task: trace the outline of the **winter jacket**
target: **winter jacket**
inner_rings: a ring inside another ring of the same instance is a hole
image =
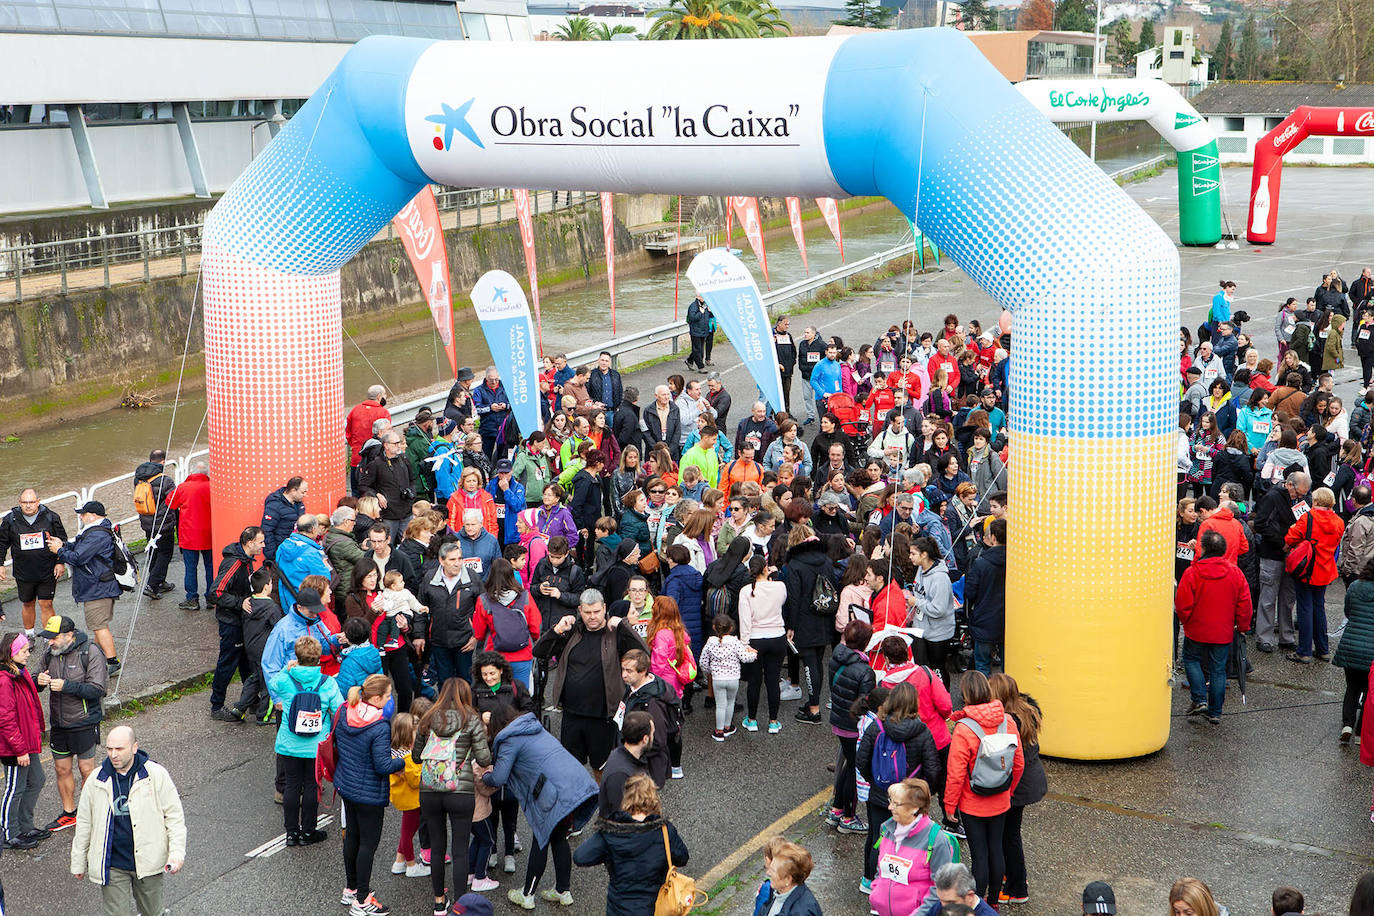
[[[1341,543],[1340,553],[1339,572],[1348,579],[1360,576],[1374,555],[1374,503],[1357,511],[1347,524]]]
[[[598,787],[586,770],[551,734],[544,730],[532,712],[518,717],[497,734],[492,744],[495,768],[481,777],[486,784],[495,787],[507,786],[517,799],[538,845],[548,846],[554,827],[570,816],[573,828],[578,829],[589,821],[597,809]]]
[[[29,581],[42,581],[53,577],[57,558],[47,547],[45,535],[50,533],[62,541],[67,541],[67,534],[59,514],[41,504],[31,523],[17,505],[0,519],[0,565],[4,562],[7,552],[13,560],[13,574],[16,580]]]
[[[674,600],[677,604],[680,616],[689,635],[694,655],[699,653],[704,643],[704,627],[702,617],[703,579],[702,574],[689,565],[683,564],[672,568],[663,579],[661,594]]]
[[[177,514],[177,531],[179,546],[184,550],[204,551],[213,549],[211,522],[211,489],[208,474],[196,473],[188,476],[172,493],[169,508]]]
[[[644,408],[641,416],[645,428],[644,443],[647,450],[659,442],[666,443],[675,461],[680,455],[681,432],[682,426],[680,413],[676,404],[670,403],[665,424],[659,414],[657,405],[654,401]]]
[[[501,557],[501,547],[496,537],[489,531],[483,528],[476,537],[470,537],[464,530],[458,534],[458,541],[464,561],[464,565],[480,578],[484,579],[490,571],[494,562]]]
[[[820,905],[810,888],[803,882],[793,886],[784,898],[777,916],[822,916]],[[770,888],[762,904],[762,913],[766,916],[771,916],[776,899],[780,895]]]
[[[1228,563],[1237,564],[1240,554],[1247,552],[1251,549],[1246,537],[1241,523],[1228,508],[1219,508],[1211,516],[1200,523],[1197,536],[1200,544],[1202,536],[1211,530],[1221,534],[1226,543],[1226,550],[1224,557]]]
[[[620,374],[616,369],[612,368],[603,373],[599,367],[593,367],[587,383],[588,393],[593,400],[606,405],[609,409],[614,410],[618,409],[621,403],[623,392],[623,382]]]
[[[535,711],[533,700],[523,683],[506,680],[499,681],[495,688],[489,687],[480,680],[473,689],[474,704],[479,713],[491,712],[503,705],[508,705],[523,713]]]
[[[323,546],[305,533],[295,532],[279,545],[275,560],[280,573],[292,587],[280,589],[279,595],[284,612],[292,609],[296,603],[295,592],[307,576],[318,575],[331,579],[331,569],[326,559]]]
[[[265,501],[263,513],[260,525],[265,537],[264,554],[270,559],[275,559],[278,546],[291,536],[300,517],[305,511],[303,502],[293,503],[285,498],[285,489],[281,488],[269,494]],[[354,466],[356,466],[358,452],[354,451]]]
[[[1267,440],[1270,433],[1273,411],[1266,407],[1251,408],[1246,406],[1239,409],[1237,413],[1237,428],[1246,434],[1249,447],[1254,450],[1262,448]]]
[[[359,560],[363,559],[365,553],[352,533],[344,531],[337,527],[331,527],[325,537],[323,544],[324,552],[334,574],[334,585],[335,607],[342,603],[351,585],[353,570]]]
[[[1251,515],[1253,526],[1260,539],[1259,555],[1262,560],[1282,560],[1286,557],[1285,535],[1296,519],[1293,509],[1294,502],[1284,486],[1275,486],[1260,499]],[[1307,505],[1305,498],[1299,501]]]
[[[709,307],[698,297],[695,297],[688,306],[686,319],[690,336],[697,337],[706,337],[711,335],[711,313]]]
[[[653,721],[654,731],[652,742],[644,758],[646,771],[660,788],[667,783],[670,774],[669,737],[680,732],[683,716],[679,698],[664,679],[652,673],[648,680],[632,691],[627,690],[624,700],[624,712],[641,711],[648,713]]]
[[[74,540],[65,543],[56,554],[57,561],[67,566],[72,575],[72,598],[77,603],[120,597],[122,590],[113,573],[114,529],[108,518],[102,518],[99,522],[81,531]]]
[[[358,646],[346,646],[341,649],[341,658],[339,672],[335,677],[337,688],[341,695],[346,698],[351,688],[355,686],[361,687],[367,676],[376,673],[383,673],[381,654],[379,649],[370,641]]]
[[[586,576],[569,555],[559,566],[555,566],[546,556],[537,563],[528,587],[539,610],[541,621],[541,636],[563,617],[577,612],[581,592],[587,587]],[[544,594],[540,586],[546,582],[559,591],[558,597]]]
[[[937,562],[927,571],[918,568],[914,582],[910,586],[916,599],[913,609],[913,625],[924,630],[924,638],[929,641],[938,642],[953,638],[955,630],[955,609],[952,585],[946,567]]]
[[[813,608],[816,582],[823,575],[835,583],[834,563],[826,554],[825,545],[817,538],[800,543],[789,551],[780,575],[788,593],[784,606],[786,628],[793,631],[793,641],[798,648],[816,648],[830,645],[833,626],[829,618],[816,613]]]
[[[284,670],[289,662],[295,659],[295,642],[300,636],[309,635],[317,639],[329,653],[337,643],[324,622],[318,617],[306,618],[294,605],[272,629],[262,653],[261,667],[263,679],[270,693],[277,674]],[[273,694],[274,703],[281,699]]]
[[[0,667],[0,757],[15,757],[27,754],[38,755],[42,749],[42,740],[45,730],[44,715],[36,684],[31,674],[25,669],[15,671]],[[33,760],[29,765],[38,765],[38,760]]]
[[[1240,483],[1246,494],[1250,493],[1253,486],[1254,471],[1249,454],[1233,448],[1228,447],[1214,454],[1212,461],[1212,478],[1209,493],[1214,499],[1219,499],[1223,485],[1232,482]]]
[[[249,598],[249,610],[243,614],[242,620],[244,647],[255,668],[259,666],[272,630],[283,617],[283,613],[277,601],[269,598]]]
[[[443,738],[455,736],[455,758],[461,765],[456,793],[462,794],[474,792],[472,762],[483,768],[492,764],[492,755],[488,745],[486,730],[479,714],[465,718],[455,709],[449,709],[441,716],[436,716],[431,724],[433,734]],[[417,732],[411,755],[412,761],[423,765],[423,750],[432,738],[428,729]],[[444,794],[421,785],[421,793]]]
[[[951,738],[948,724],[952,715],[952,700],[944,681],[929,668],[909,661],[904,665],[889,669],[883,673],[879,680],[882,685],[890,687],[903,682],[910,683],[917,691],[920,711],[919,716],[931,732],[938,750],[942,750],[949,745]]]
[[[557,505],[550,510],[545,508],[541,505],[536,511],[536,528],[551,539],[556,536],[563,535],[567,540],[570,548],[575,548],[580,539],[580,534],[571,514],[565,506]]]
[[[885,732],[890,740],[904,745],[906,754],[907,776],[916,776],[924,780],[937,792],[944,784],[944,768],[932,733],[920,718],[899,720],[884,719],[881,726],[875,721],[871,722],[860,737],[856,752],[856,764],[858,771],[869,784],[869,803],[886,810],[888,803],[887,791],[873,782],[873,753],[880,732]]]
[[[1369,670],[1374,663],[1374,580],[1358,579],[1347,588],[1344,606],[1346,625],[1332,659],[1334,665],[1348,669],[1364,672]]]
[[[498,602],[486,593],[478,597],[472,616],[473,635],[484,651],[495,651],[494,642],[496,633],[492,615],[492,607],[498,603],[509,609],[514,608],[524,617],[528,642],[521,649],[500,652],[509,662],[532,660],[532,646],[541,634],[541,616],[537,606],[528,592],[519,590],[509,602]]]
[[[65,651],[55,652],[51,642],[47,642],[39,660],[38,670],[47,672],[51,678],[64,680],[61,692],[51,692],[49,700],[50,721],[53,728],[75,729],[99,723],[103,718],[102,701],[107,692],[108,668],[106,656],[84,632],[76,631],[74,642]]]
[[[1025,768],[1012,794],[1011,802],[1013,806],[1024,806],[1036,803],[1044,797],[1048,790],[1047,776],[1040,756],[1038,742],[1034,743],[1022,740],[1021,744],[1025,759]],[[1039,704],[1031,696],[1022,694],[1028,703],[1039,711]],[[1013,719],[1017,722],[1018,732],[1022,732],[1020,720],[1013,713]]]
[[[475,411],[479,418],[479,429],[484,442],[489,442],[502,433],[505,425],[511,416],[510,406],[511,401],[500,381],[494,388],[484,382],[472,388],[472,398]],[[503,404],[508,406],[499,410],[493,408],[497,404]]]
[[[331,731],[335,714],[346,702],[335,679],[327,675],[317,666],[305,666],[297,664],[283,670],[275,675],[269,689],[275,701],[282,704],[282,721],[277,730],[274,748],[276,753],[284,756],[313,759],[318,745]],[[320,731],[316,734],[296,734],[289,725],[290,713],[293,699],[299,693],[313,693],[319,694],[321,708],[323,712]]]
[[[1291,548],[1309,537],[1314,542],[1316,560],[1309,584],[1315,586],[1324,586],[1335,580],[1338,575],[1335,560],[1335,553],[1343,535],[1345,526],[1339,516],[1330,509],[1315,507],[1308,513],[1313,516],[1310,536],[1309,536],[1307,519],[1297,519],[1285,534],[1285,544]]]
[[[392,419],[389,411],[377,401],[369,399],[363,401],[351,409],[346,417],[345,428],[345,436],[349,447],[351,466],[356,468],[359,464],[362,448],[371,437],[375,421],[379,419]]]
[[[473,637],[471,620],[482,585],[482,577],[473,573],[466,566],[460,569],[457,582],[451,592],[445,583],[442,567],[437,563],[426,567],[417,600],[428,609],[428,613],[418,616],[412,627],[412,638],[422,638],[437,647],[455,649],[466,644]]]
[[[1195,642],[1218,645],[1231,643],[1234,631],[1248,631],[1252,612],[1249,586],[1239,568],[1222,557],[1205,557],[1195,561],[1180,580],[1175,596],[1175,611],[1187,637]]]
[[[185,859],[186,833],[183,809],[176,787],[165,768],[150,760],[146,751],[139,750],[135,754],[129,773],[133,775],[126,801],[133,833],[135,875],[140,879],[162,874],[170,859],[181,861]],[[107,757],[92,778],[84,782],[78,805],[77,820],[70,856],[70,870],[73,875],[84,873],[90,882],[103,886],[109,884],[109,843],[112,832],[114,767]]]
[[[1278,420],[1290,419],[1299,415],[1302,404],[1306,396],[1302,390],[1283,385],[1276,388],[1267,398],[1264,403],[1272,412],[1273,419]]]
[[[1024,769],[1024,752],[1019,740],[1019,732],[1013,718],[1006,714],[1000,701],[994,699],[988,703],[964,707],[953,731],[949,752],[943,801],[947,813],[952,817],[959,811],[982,817],[990,817],[1009,811],[1011,797]],[[995,733],[1005,719],[1008,733],[1018,735],[1011,786],[996,795],[982,795],[974,792],[968,783],[979,748],[980,739],[964,720],[972,718],[989,734]]]
[[[683,659],[679,663],[676,636],[672,629],[665,627],[654,633],[650,639],[651,671],[665,682],[676,698],[681,698],[685,687],[696,678],[698,669],[696,659],[699,653],[694,652],[689,640]]]
[[[255,559],[248,557],[242,546],[236,539],[223,549],[221,559],[215,578],[207,590],[207,601],[213,601],[218,622],[233,626],[241,626],[243,622],[243,601],[252,596],[251,577],[256,567]],[[281,588],[283,599],[289,594],[289,590]]]
[[[878,916],[932,916],[940,911],[941,905],[934,886],[934,875],[941,867],[954,861],[955,841],[925,814],[918,816],[899,842],[896,835],[898,828],[896,820],[890,817],[881,827],[877,850],[879,869],[873,880],[868,902],[872,912]],[[904,883],[887,877],[881,864],[888,856],[910,862]]]
[[[428,456],[425,463],[434,480],[434,495],[436,501],[446,503],[449,497],[459,488],[462,470],[462,450],[446,437],[437,437],[430,441]]]
[[[604,700],[608,715],[616,710],[624,695],[624,683],[621,676],[620,660],[628,650],[638,649],[648,654],[649,647],[628,624],[617,626],[612,632],[608,625],[595,632],[588,632],[580,617],[566,633],[558,634],[551,625],[536,643],[533,651],[534,657],[545,660],[552,657],[561,659],[584,639],[599,639],[605,693]],[[550,668],[547,697],[553,702],[564,703],[563,691],[566,669],[566,665],[556,664]]]
[[[824,358],[827,346],[825,340],[818,335],[810,341],[804,339],[796,345],[797,349],[797,364],[800,368],[803,379],[810,380],[815,369]]]
[[[970,567],[964,587],[964,604],[968,611],[969,634],[978,642],[1000,643],[1004,640],[1005,618],[1006,546],[996,545],[982,551]]]
[[[632,509],[625,509],[620,517],[619,526],[619,534],[623,540],[633,540],[639,545],[641,556],[645,556],[652,550],[653,546],[648,524],[647,516]]]
[[[404,760],[391,755],[390,723],[380,710],[360,701],[357,706],[343,705],[343,718],[334,729],[336,754],[335,787],[345,800],[361,805],[386,806],[389,802],[389,774],[404,770]]]
[[[569,500],[568,509],[579,531],[586,530],[591,537],[597,521],[601,516],[602,494],[598,477],[584,468],[576,473],[572,480],[572,494]]]
[[[415,483],[412,478],[410,464],[404,453],[394,458],[388,457],[383,453],[373,460],[362,465],[358,477],[358,492],[360,496],[368,495],[385,497],[387,503],[381,509],[381,518],[390,521],[398,521],[410,518],[416,491]]]
[[[851,712],[851,706],[860,697],[867,697],[872,691],[876,682],[875,675],[865,654],[842,643],[835,647],[828,664],[828,678],[831,690],[830,723],[835,730],[848,734],[857,734],[857,721]]]
[[[659,891],[669,871],[668,852],[672,854],[671,865],[680,869],[689,861],[688,849],[673,825],[655,814],[639,822],[624,811],[616,811],[607,819],[598,819],[595,832],[574,851],[573,862],[581,867],[605,864],[608,876],[605,916],[643,916],[654,912]],[[663,835],[666,828],[667,844]]]
[[[171,510],[169,503],[176,487],[173,476],[166,471],[164,464],[149,461],[139,465],[134,472],[135,490],[139,483],[146,481],[150,483],[157,508],[154,514],[139,516],[140,525],[145,535],[151,537],[154,532],[170,532],[175,530],[177,522],[177,514]]]
[[[486,486],[486,492],[493,498],[493,506],[498,527],[498,536],[503,544],[519,543],[519,533],[517,525],[518,514],[526,508],[526,489],[513,474],[508,487],[503,493],[500,486],[499,479],[494,477]]]

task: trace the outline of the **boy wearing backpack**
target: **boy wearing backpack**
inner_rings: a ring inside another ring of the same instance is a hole
[[[283,704],[282,719],[276,734],[275,748],[279,765],[285,776],[283,799],[284,822],[288,846],[307,845],[321,842],[327,835],[317,827],[319,795],[315,775],[316,747],[332,729],[335,712],[345,703],[334,679],[323,673],[319,667],[322,650],[320,642],[308,634],[295,641],[295,660],[273,678],[270,692]]]

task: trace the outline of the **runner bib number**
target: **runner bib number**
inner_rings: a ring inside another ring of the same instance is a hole
[[[1215,379],[1219,372],[1214,368],[1208,368],[1203,371],[1203,377],[1209,380]]]
[[[1324,479],[1323,481],[1323,485],[1329,487],[1333,485],[1336,477],[1335,471],[1331,471]]]
[[[1254,421],[1252,424],[1252,430],[1255,434],[1268,436],[1270,429],[1270,421]]]
[[[1195,558],[1195,553],[1193,548],[1189,542],[1177,542],[1176,547],[1176,558],[1182,560],[1191,561]]]
[[[497,519],[504,519],[506,516],[506,505],[502,503],[495,506]]]
[[[45,548],[45,537],[44,533],[39,532],[37,533],[21,533],[19,536],[19,545],[21,550],[37,550]]]
[[[1312,508],[1305,502],[1300,502],[1292,505],[1292,510],[1295,520],[1301,520]]]
[[[820,353],[816,351],[808,351],[806,354],[806,361],[812,363],[817,363],[820,357]]]
[[[1370,339],[1371,334],[1369,328],[1359,330],[1358,337],[1361,340],[1366,340]]]
[[[905,886],[909,884],[910,872],[913,866],[913,860],[893,854],[886,854],[880,858],[878,876]]]

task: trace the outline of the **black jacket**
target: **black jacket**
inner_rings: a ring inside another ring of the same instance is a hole
[[[635,757],[621,744],[612,751],[601,773],[599,796],[599,815],[604,818],[608,818],[621,809],[625,782],[632,776],[641,773],[650,775],[647,760]]]
[[[729,412],[732,405],[732,399],[729,393],[723,387],[716,393],[707,392],[705,396],[715,412],[714,422],[718,429],[725,431]]]
[[[174,537],[178,513],[167,508],[167,502],[176,485],[172,474],[165,471],[165,465],[149,461],[140,464],[134,473],[135,487],[145,480],[149,481],[156,499],[158,508],[155,515],[139,515],[139,521],[145,535],[151,535],[155,528],[160,532],[166,532],[168,537]]]
[[[586,530],[589,537],[601,515],[602,495],[599,478],[585,468],[578,471],[571,481],[572,493],[568,506],[571,515],[578,528]]]
[[[1038,743],[1021,742],[1024,756],[1024,769],[1020,780],[1013,791],[1011,799],[1012,805],[1023,806],[1036,803],[1044,797],[1048,789],[1047,776],[1039,754]],[[1038,712],[1040,708],[1037,702],[1028,694],[1023,696]],[[1013,714],[1012,718],[1017,723],[1018,731],[1023,731],[1022,724],[1017,716]]]
[[[892,740],[901,742],[905,745],[908,775],[914,775],[924,780],[935,790],[941,790],[944,785],[944,771],[933,737],[927,726],[918,717],[898,721],[884,720],[883,728]],[[872,784],[872,760],[879,729],[877,723],[870,723],[859,741],[856,753],[856,765],[859,772],[870,784],[869,803],[885,810],[889,801],[886,790]]]
[[[668,850],[672,855],[672,866],[682,868],[689,860],[688,849],[672,824],[655,815],[639,823],[623,811],[614,813],[610,819],[597,819],[595,832],[574,851],[574,862],[580,866],[606,865],[608,885],[605,916],[645,916],[654,912],[659,890],[667,876],[669,867]],[[664,827],[669,835],[666,849],[664,840]]]
[[[829,449],[832,444],[839,443],[844,447],[844,453],[845,461],[848,466],[854,466],[856,459],[854,440],[842,432],[838,427],[835,431],[829,433],[822,431],[817,433],[811,444],[810,450],[814,469],[819,469],[827,466],[829,461]]]
[[[411,476],[411,469],[407,456],[403,453],[395,458],[390,459],[382,456],[360,468],[358,482],[360,495],[384,495],[387,504],[381,510],[381,518],[390,521],[397,521],[411,517],[415,491]]]
[[[261,665],[261,658],[271,632],[275,625],[285,615],[276,601],[270,598],[263,599],[250,598],[250,612],[243,615],[243,629],[245,650],[255,667]]]
[[[686,320],[690,336],[695,337],[708,337],[711,333],[711,313],[709,307],[698,295],[689,303]]]
[[[536,564],[531,580],[529,591],[540,611],[541,619],[541,636],[563,617],[577,612],[581,593],[586,587],[586,575],[570,556],[559,567],[555,567],[546,555]],[[558,596],[546,595],[540,587],[543,583],[549,583],[560,591]]]
[[[866,697],[873,690],[876,680],[874,672],[870,666],[866,655],[842,643],[835,647],[829,662],[828,675],[831,691],[830,723],[833,727],[850,732],[857,732],[857,719],[851,714],[851,707],[859,697]]]
[[[797,361],[803,378],[809,380],[813,370],[820,360],[824,358],[827,344],[822,336],[818,335],[815,339],[809,342],[804,339],[797,345]]]
[[[470,576],[465,566],[460,573],[458,583],[451,593],[444,583],[442,569],[437,561],[426,566],[421,573],[421,587],[416,597],[419,603],[427,607],[429,613],[418,615],[413,627],[413,638],[427,639],[432,645],[444,648],[460,648],[473,637],[472,614],[482,587],[481,581]]]
[[[588,394],[595,401],[605,404],[612,409],[618,409],[622,399],[623,386],[620,373],[612,367],[604,376],[599,368],[593,367],[587,385]]]
[[[1212,481],[1209,494],[1219,501],[1222,485],[1231,482],[1240,483],[1248,497],[1252,489],[1254,478],[1254,469],[1249,455],[1238,450],[1234,450],[1228,447],[1217,453],[1212,462]]]
[[[49,533],[61,540],[67,541],[67,534],[59,515],[48,507],[40,505],[32,523],[28,521],[18,506],[11,509],[0,521],[0,564],[3,564],[7,551],[12,558],[14,578],[26,582],[51,579],[58,559],[47,547],[45,535]]]
[[[780,371],[783,376],[789,376],[793,374],[797,365],[797,350],[794,338],[789,332],[781,332],[775,326],[772,332],[774,340]]]
[[[1286,488],[1277,484],[1260,500],[1251,514],[1252,525],[1260,540],[1258,552],[1260,559],[1283,560],[1287,554],[1283,538],[1296,519],[1293,512],[1293,503]]]
[[[639,428],[640,416],[640,407],[623,401],[616,410],[612,425],[612,430],[615,440],[623,449],[631,445],[642,452],[643,437]],[[534,494],[527,494],[531,499]]]
[[[253,563],[237,540],[222,550],[222,558],[213,583],[209,590],[208,599],[214,602],[217,622],[235,626],[243,626],[243,601],[252,596],[251,578],[254,568]]]
[[[523,684],[515,681],[501,681],[494,690],[479,679],[472,691],[476,709],[480,713],[490,712],[503,705],[513,706],[519,713],[535,712],[533,700]]]
[[[982,551],[970,567],[965,585],[964,596],[965,605],[968,610],[968,626],[970,635],[979,642],[999,643],[1003,641],[1005,626],[1006,546],[996,545]]]
[[[627,624],[618,625],[612,632],[608,626],[594,632],[588,632],[580,617],[568,631],[560,635],[551,627],[543,633],[532,649],[534,657],[542,660],[559,659],[571,652],[572,647],[584,640],[590,639],[599,641],[605,706],[608,718],[615,712],[624,696],[625,686],[621,676],[620,660],[626,652],[636,649],[649,653],[648,644]],[[549,682],[546,695],[553,703],[564,703],[563,690],[568,666],[553,663],[550,667]]]
[[[823,543],[818,539],[801,543],[788,552],[781,574],[787,593],[784,609],[784,619],[787,628],[794,631],[794,644],[801,649],[829,646],[834,627],[832,617],[817,614],[812,608],[814,591],[817,579],[824,575],[834,580],[834,563],[827,557]]]
[[[663,428],[655,403],[650,403],[642,412],[645,429],[644,441],[645,449],[649,449],[658,442],[665,442],[675,461],[679,458],[681,438],[680,414],[675,404],[670,404],[666,430]]]
[[[657,786],[661,788],[668,780],[671,767],[668,746],[669,736],[680,731],[682,718],[681,705],[675,694],[660,677],[650,674],[650,680],[632,693],[627,691],[624,700],[626,713],[637,710],[647,712],[652,718],[654,725],[654,736],[649,751],[645,756],[647,770]]]
[[[1305,453],[1307,458],[1313,489],[1323,486],[1325,479],[1331,471],[1336,454],[1335,437],[1328,432],[1327,438],[1323,441],[1308,448]]]
[[[405,587],[418,597],[419,590],[421,586],[420,566],[416,566],[411,558],[410,552],[402,552],[393,545],[386,567],[387,571],[395,570],[401,572],[404,580]],[[364,556],[375,561],[375,551],[371,549],[364,551]],[[350,587],[352,583],[345,583],[345,592]]]

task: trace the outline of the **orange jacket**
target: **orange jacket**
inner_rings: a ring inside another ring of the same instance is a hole
[[[1229,509],[1221,508],[1200,524],[1197,539],[1199,544],[1204,533],[1213,529],[1221,534],[1228,546],[1224,558],[1228,563],[1237,564],[1239,555],[1248,551],[1251,547],[1244,535],[1242,526]]]
[[[1316,561],[1309,585],[1324,586],[1337,579],[1338,572],[1335,560],[1335,553],[1343,535],[1345,524],[1333,510],[1325,508],[1314,508],[1308,513],[1313,516],[1311,537],[1315,545]],[[1307,537],[1307,518],[1299,518],[1285,534],[1285,544],[1291,549]]]
[[[956,722],[949,749],[943,804],[951,819],[959,811],[980,817],[991,817],[1009,811],[1011,804],[1011,796],[1024,771],[1024,752],[1019,740],[1019,733],[1014,719],[1005,713],[1001,702],[995,699],[988,703],[965,707],[955,714],[961,716]],[[969,785],[969,778],[979,746],[979,738],[962,719],[971,717],[988,733],[993,733],[1006,718],[1008,733],[1018,736],[1011,785],[998,795],[982,795],[974,792]]]
[[[459,488],[449,499],[447,503],[449,527],[456,532],[461,531],[463,512],[469,508],[479,509],[482,513],[484,528],[500,541],[501,533],[494,500],[490,493],[483,489],[470,494],[465,489]]]

